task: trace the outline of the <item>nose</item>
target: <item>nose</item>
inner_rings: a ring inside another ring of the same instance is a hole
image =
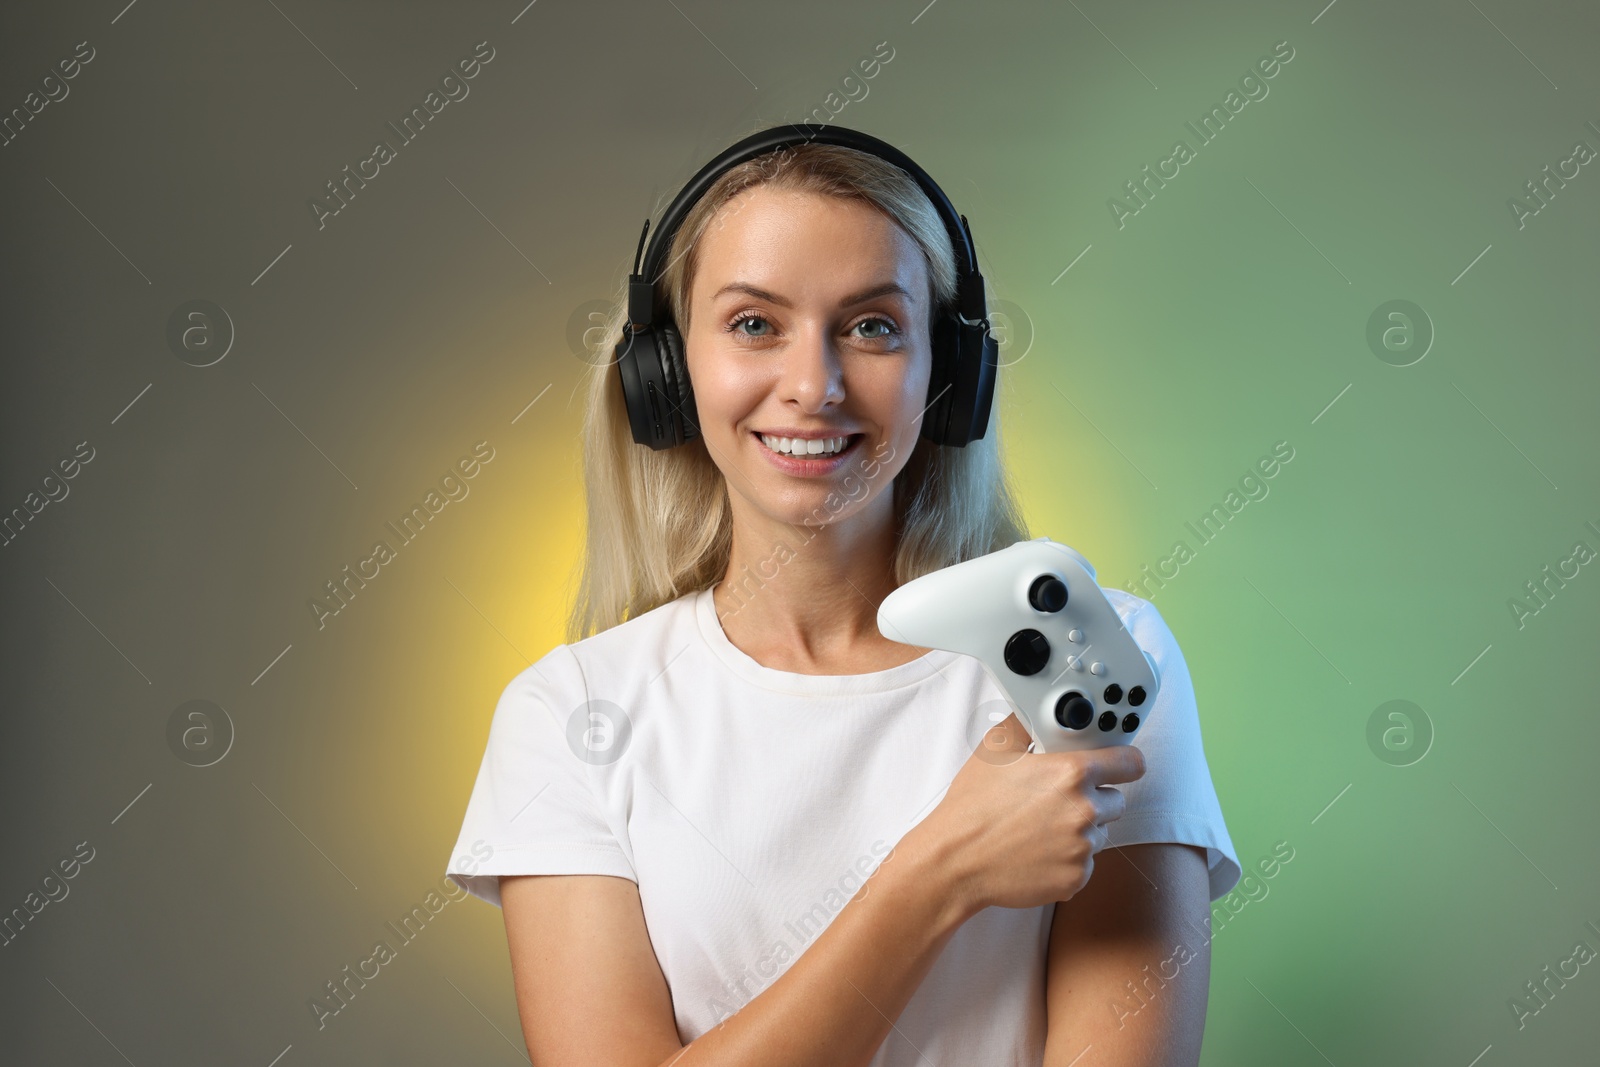
[[[828,407],[839,404],[844,399],[843,368],[836,346],[823,330],[810,330],[783,352],[779,384],[779,397],[787,404],[792,403],[808,414],[816,414]]]

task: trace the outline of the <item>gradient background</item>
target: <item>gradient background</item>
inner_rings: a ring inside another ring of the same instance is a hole
[[[523,1057],[500,913],[476,900],[453,903],[320,1033],[306,1003],[438,882],[458,830],[498,693],[559,640],[581,528],[575,323],[624,279],[640,229],[703,162],[756,127],[805,118],[884,40],[895,56],[834,121],[887,139],[918,159],[971,220],[994,304],[1010,319],[999,417],[1033,531],[1074,545],[1121,587],[1186,539],[1196,555],[1153,597],[1183,645],[1197,688],[1210,766],[1239,857],[1247,867],[1286,841],[1296,856],[1216,934],[1204,1064],[1564,1064],[1593,1059],[1600,965],[1589,965],[1519,1030],[1508,1001],[1600,924],[1593,663],[1600,565],[1587,565],[1520,628],[1508,602],[1580,540],[1600,550],[1595,431],[1598,161],[1519,228],[1506,202],[1581,141],[1600,149],[1596,12],[1494,0],[1392,4],[831,3],[245,3],[110,2],[7,7],[0,17],[0,109],[9,111],[85,38],[97,55],[0,155],[5,319],[0,510],[9,514],[84,439],[96,456],[0,555],[4,675],[0,911],[9,912],[82,840],[96,856],[0,954],[4,1058],[13,1063],[510,1064]],[[481,439],[496,451],[470,488],[321,631],[306,604]],[[307,204],[483,40],[496,50],[470,89],[320,231]],[[1283,39],[1296,56],[1197,158],[1119,230],[1106,203],[1202,115]],[[195,368],[168,348],[167,318],[193,298],[225,307],[236,335],[225,359]],[[1421,361],[1397,368],[1368,348],[1368,317],[1395,298],[1422,306],[1437,334]],[[1280,440],[1296,449],[1269,488],[1203,548],[1186,529]],[[195,768],[167,740],[173,710],[195,698],[224,708],[235,735],[220,761]],[[1390,699],[1414,702],[1412,749],[1368,744],[1368,720]]]

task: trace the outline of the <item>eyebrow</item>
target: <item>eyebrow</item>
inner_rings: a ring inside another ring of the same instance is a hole
[[[852,306],[884,295],[899,295],[911,300],[913,295],[897,282],[889,281],[871,286],[859,292],[849,295],[841,301],[840,307]],[[728,293],[743,293],[785,308],[793,308],[792,303],[776,294],[747,283],[735,282],[725,286],[714,294],[711,299],[715,300]]]

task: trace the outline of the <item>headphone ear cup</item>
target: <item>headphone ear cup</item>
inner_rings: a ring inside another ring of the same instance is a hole
[[[683,341],[673,322],[666,322],[657,327],[658,349],[666,383],[668,401],[671,406],[667,417],[673,431],[671,444],[685,443],[699,438],[698,419]]]
[[[954,388],[954,375],[959,357],[959,339],[956,319],[947,313],[936,319],[930,331],[932,362],[926,408],[924,412],[920,436],[938,444],[947,444],[950,427]]]
[[[649,328],[636,330],[626,327],[614,350],[614,361],[622,387],[633,440],[638,443],[658,450],[666,446],[661,442],[665,432],[660,420],[662,395],[658,382],[660,375],[654,331]]]
[[[988,426],[998,363],[998,342],[983,324],[965,324],[952,313],[935,322],[932,334],[934,353],[933,370],[929,385],[929,405],[924,417],[922,436],[942,445],[962,447],[985,436]]]
[[[999,341],[982,325],[964,326],[960,328],[961,348],[958,365],[962,370],[962,377],[970,380],[970,386],[966,381],[960,382],[952,392],[962,395],[959,426],[953,426],[953,431],[964,435],[958,443],[964,445],[985,437],[990,418],[997,375]]]

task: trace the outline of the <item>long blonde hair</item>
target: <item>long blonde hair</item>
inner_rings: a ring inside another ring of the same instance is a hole
[[[700,438],[659,452],[633,441],[613,352],[627,323],[627,287],[624,279],[589,371],[582,441],[587,504],[586,544],[575,602],[568,620],[568,642],[575,642],[722,580],[729,565],[732,543],[731,511],[725,479]],[[841,146],[809,143],[747,160],[721,175],[689,212],[674,239],[657,290],[685,338],[689,331],[689,300],[699,240],[725,203],[756,184],[864,202],[883,212],[916,242],[927,260],[936,315],[954,306],[957,288],[954,252],[945,224],[917,183],[906,172],[875,156]],[[941,446],[921,437],[893,485],[893,507],[899,534],[892,567],[896,584],[1028,538],[1027,531],[1001,459],[999,414],[992,406],[986,436],[963,447]]]

